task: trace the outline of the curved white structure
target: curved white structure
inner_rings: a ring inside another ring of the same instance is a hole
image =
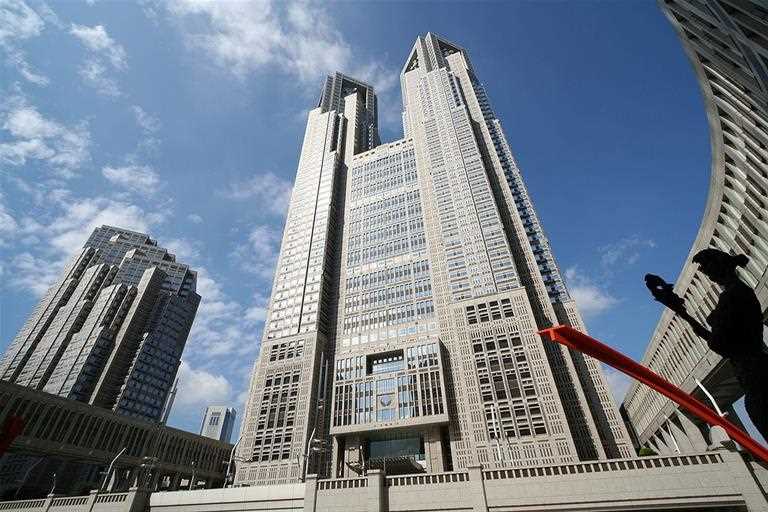
[[[674,290],[686,299],[690,312],[702,322],[713,308],[719,294],[719,288],[698,272],[690,259],[700,250],[709,247],[748,255],[751,263],[741,271],[741,278],[755,289],[764,307],[768,304],[768,134],[768,8],[760,6],[758,1],[742,0],[669,0],[660,2],[661,7],[677,31],[700,83],[711,132],[712,164],[709,195],[701,227]],[[721,408],[728,408],[743,395],[729,365],[718,355],[708,350],[705,342],[697,337],[688,325],[666,309],[659,322],[641,362],[687,391],[706,399],[695,383],[698,378],[713,393]],[[670,401],[645,386],[633,384],[626,397],[623,407],[626,418],[633,428],[639,443],[663,452],[676,451],[676,442],[680,450],[701,448],[707,444],[706,435]]]

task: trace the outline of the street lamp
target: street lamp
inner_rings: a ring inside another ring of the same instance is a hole
[[[124,447],[112,460],[105,475],[104,479],[100,487],[100,491],[104,492],[114,465],[117,460],[127,451],[127,447]]]
[[[228,485],[231,472],[232,465],[235,457],[235,452],[240,443],[242,439],[242,434],[238,438],[231,451],[229,460],[227,464],[227,469],[224,482],[224,489]]]

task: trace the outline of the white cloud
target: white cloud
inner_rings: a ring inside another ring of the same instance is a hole
[[[23,78],[30,82],[40,86],[47,86],[51,81],[45,76],[35,71],[27,61],[23,52],[15,48],[7,48],[7,60],[9,64],[16,68]]]
[[[199,260],[201,254],[197,244],[184,239],[176,238],[175,239],[165,240],[162,243],[163,246],[176,256],[178,260],[188,264]]]
[[[206,268],[198,265],[194,267],[198,271],[197,282],[197,292],[202,298],[190,335],[187,350],[191,357],[207,359],[236,355],[244,358],[253,357],[257,351],[261,332],[253,329],[254,320],[246,318],[248,309],[228,296]]]
[[[109,36],[104,26],[98,25],[91,27],[81,25],[71,24],[70,33],[82,43],[89,51],[89,55],[78,69],[79,74],[85,84],[95,89],[98,93],[106,96],[117,97],[123,95],[115,78],[109,74],[113,70],[122,71],[127,68],[127,57],[124,48]],[[106,62],[111,63],[111,68],[107,67]]]
[[[38,295],[45,291],[56,278],[67,260],[80,249],[95,228],[105,224],[143,232],[149,232],[165,220],[164,215],[156,212],[148,212],[136,205],[103,197],[83,198],[74,197],[67,190],[51,190],[47,196],[56,214],[49,221],[26,218],[17,220],[17,233],[24,236],[30,246],[29,250],[13,258],[8,270],[14,276],[9,282],[15,288]]]
[[[159,119],[149,114],[138,105],[134,105],[131,107],[137,123],[142,130],[148,133],[152,133],[156,132],[161,128],[161,124]]]
[[[194,213],[188,215],[187,218],[189,221],[195,224],[199,224],[203,222],[204,220],[202,216],[198,214]]]
[[[18,290],[27,291],[35,297],[41,297],[59,276],[64,263],[64,259],[58,264],[53,264],[48,259],[36,256],[28,252],[24,252],[14,256],[10,262],[9,284]]]
[[[566,270],[565,277],[567,281],[569,293],[575,301],[582,316],[586,319],[596,316],[611,308],[619,303],[619,299],[613,297],[610,293],[596,285],[590,278],[582,273],[578,268],[574,266]]]
[[[72,24],[69,32],[84,44],[91,51],[107,58],[115,69],[122,70],[127,67],[127,57],[124,48],[108,35],[103,25],[98,25],[91,27],[80,25]]]
[[[17,95],[9,98],[3,103],[0,113],[4,114],[2,121],[2,129],[8,132],[12,138],[9,142],[0,143],[0,161],[15,166],[25,165],[28,160],[40,160],[46,162],[63,176],[71,177],[80,166],[90,159],[90,133],[86,123],[82,122],[69,126],[45,117],[21,96]]]
[[[35,71],[31,65],[27,62],[25,54],[17,47],[17,43],[24,40],[39,36],[44,28],[45,24],[43,18],[22,0],[6,0],[0,3],[0,48],[6,55],[6,62],[13,67],[27,80],[38,85],[45,85],[49,84],[49,79]]]
[[[262,1],[258,2],[209,2],[194,0],[175,0],[167,4],[167,10],[178,23],[188,44],[209,54],[215,63],[242,78],[269,65],[296,77],[302,84],[318,87],[325,75],[338,71],[346,72],[362,80],[387,77],[378,83],[372,83],[380,93],[397,83],[397,70],[379,73],[385,67],[377,61],[360,66],[352,64],[360,59],[354,57],[352,48],[335,26],[333,18],[322,5],[303,2]]]
[[[608,386],[616,402],[620,404],[623,400],[628,390],[631,383],[630,377],[623,373],[611,367],[602,364]]]
[[[106,224],[142,232],[149,232],[151,227],[161,223],[164,219],[164,215],[157,213],[147,213],[139,206],[101,197],[83,199],[74,199],[64,207],[62,215],[49,225],[47,229],[52,236],[51,244],[64,253],[71,253],[80,248],[91,233],[95,228]]]
[[[292,184],[270,172],[264,174],[256,175],[244,182],[231,183],[227,189],[221,192],[224,197],[235,200],[249,200],[259,205],[267,211],[280,216],[284,215],[287,210],[290,200],[292,189]]]
[[[0,247],[3,247],[7,242],[6,237],[14,237],[19,230],[19,224],[12,214],[8,210],[4,203],[4,199],[2,193],[0,193]]]
[[[244,271],[254,275],[265,281],[271,281],[279,252],[279,246],[281,239],[280,233],[274,227],[266,225],[255,225],[249,234],[247,243],[239,245],[233,253],[234,258],[239,261],[241,267]]]
[[[177,394],[174,405],[187,408],[194,406],[204,407],[211,404],[219,403],[226,404],[232,399],[232,386],[225,376],[212,373],[204,369],[196,369],[186,360],[181,363],[178,374],[179,381]]]
[[[631,265],[637,262],[641,255],[641,251],[645,249],[651,249],[656,247],[655,241],[648,239],[643,239],[636,235],[621,239],[617,243],[605,245],[597,250],[601,255],[601,264],[605,269],[619,265]]]
[[[93,59],[87,59],[78,69],[78,73],[83,80],[85,84],[91,87],[101,94],[106,96],[117,97],[122,94],[116,80],[112,77],[108,75],[108,70],[100,61]]]
[[[123,187],[135,192],[149,196],[154,194],[161,185],[160,179],[155,171],[148,166],[134,165],[119,167],[111,167],[107,166],[102,169],[102,175],[113,184]]]

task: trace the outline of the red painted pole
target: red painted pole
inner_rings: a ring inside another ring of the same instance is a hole
[[[611,366],[657,391],[675,402],[683,408],[711,425],[721,426],[731,438],[756,457],[764,462],[768,462],[768,449],[760,444],[746,433],[725,418],[720,416],[704,404],[654,372],[599,341],[568,326],[560,326],[539,331],[539,334],[547,336],[551,340],[588,355]]]

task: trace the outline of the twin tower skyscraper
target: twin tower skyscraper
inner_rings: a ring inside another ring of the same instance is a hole
[[[338,73],[327,78],[317,108],[310,111],[275,276],[260,354],[252,376],[238,451],[240,461],[234,485],[259,485],[297,481],[309,472],[334,477],[354,477],[372,468],[386,468],[387,473],[442,472],[477,465],[501,467],[559,463],[632,456],[633,449],[598,362],[541,339],[537,330],[562,323],[586,329],[567,291],[503,131],[465,50],[432,33],[417,39],[401,73],[404,138],[381,145],[377,127],[377,100],[372,86]]]

